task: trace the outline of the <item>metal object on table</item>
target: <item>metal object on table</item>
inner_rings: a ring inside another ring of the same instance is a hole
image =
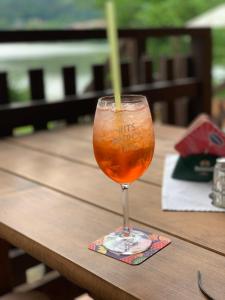
[[[212,199],[212,204],[218,207],[225,208],[225,157],[221,158],[219,158],[216,160],[216,164],[214,169],[213,182],[212,192],[210,196]]]
[[[216,300],[211,296],[209,295],[203,287],[202,284],[202,279],[201,272],[199,271],[197,271],[197,278],[198,286],[200,290],[205,297],[206,299],[211,300]]]

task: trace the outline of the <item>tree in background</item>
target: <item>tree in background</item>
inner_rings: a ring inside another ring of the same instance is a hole
[[[208,1],[202,0],[188,0],[184,1],[178,0],[114,0],[116,7],[117,16],[119,27],[129,27],[133,28],[148,27],[158,27],[185,26],[186,22],[210,9],[224,3],[224,0],[212,0]],[[225,65],[224,45],[225,35],[225,29],[213,29],[213,64]],[[166,44],[163,40],[159,43],[156,41],[151,44],[151,56],[159,56],[165,53],[169,53],[171,49],[164,45]],[[107,0],[96,0],[99,7],[103,12],[104,9],[104,5]],[[185,41],[182,48],[185,52]]]
[[[207,10],[212,8],[224,2],[224,0],[212,0],[208,1],[202,0],[186,0],[188,1],[173,0],[114,0],[116,7],[118,19],[119,26],[128,27],[143,27],[148,26],[155,27],[168,26],[184,26],[187,21],[202,13]],[[107,0],[96,0],[99,7],[103,9],[104,5]]]

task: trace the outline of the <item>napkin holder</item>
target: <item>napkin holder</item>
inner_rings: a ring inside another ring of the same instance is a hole
[[[213,178],[213,169],[215,164],[218,157],[219,156],[208,154],[193,154],[195,155],[191,155],[184,157],[181,156],[179,157],[172,175],[172,178],[182,180],[192,181],[199,182],[208,182],[212,180]]]
[[[225,135],[210,119],[208,115],[202,114],[191,124],[183,137],[176,143],[175,148],[180,155],[172,175],[173,178],[183,180],[201,182],[207,182],[212,180],[213,176],[213,169],[215,164],[218,157],[224,156],[225,152]]]

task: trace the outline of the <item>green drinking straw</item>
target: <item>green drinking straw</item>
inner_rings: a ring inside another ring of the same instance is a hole
[[[121,78],[120,67],[119,56],[118,37],[116,25],[115,11],[114,4],[112,1],[107,1],[106,4],[107,27],[107,34],[110,46],[110,64],[114,94],[116,109],[116,110],[120,110],[121,108]]]

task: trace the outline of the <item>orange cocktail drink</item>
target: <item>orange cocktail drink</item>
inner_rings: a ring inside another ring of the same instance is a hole
[[[121,185],[122,191],[123,217],[123,229],[115,231],[105,236],[103,243],[104,247],[109,251],[126,255],[143,252],[151,246],[151,241],[146,233],[140,230],[132,228],[129,224],[128,190],[130,183],[139,178],[147,168],[152,160],[154,149],[154,134],[152,121],[150,111],[147,100],[144,96],[136,95],[125,95],[121,97],[119,110],[115,103],[114,97],[104,97],[99,99],[96,110],[93,133],[93,144],[95,157],[99,166],[104,173],[113,180]]]
[[[126,183],[131,183],[142,175],[149,165],[152,159],[154,148],[154,135],[152,121],[147,101],[144,97],[143,101],[135,101],[135,94],[130,100],[130,96],[122,102],[121,110],[116,111],[113,98],[107,97],[105,102],[99,102],[97,106],[95,117],[93,137],[94,153],[99,166],[106,175],[116,182],[121,184]]]

